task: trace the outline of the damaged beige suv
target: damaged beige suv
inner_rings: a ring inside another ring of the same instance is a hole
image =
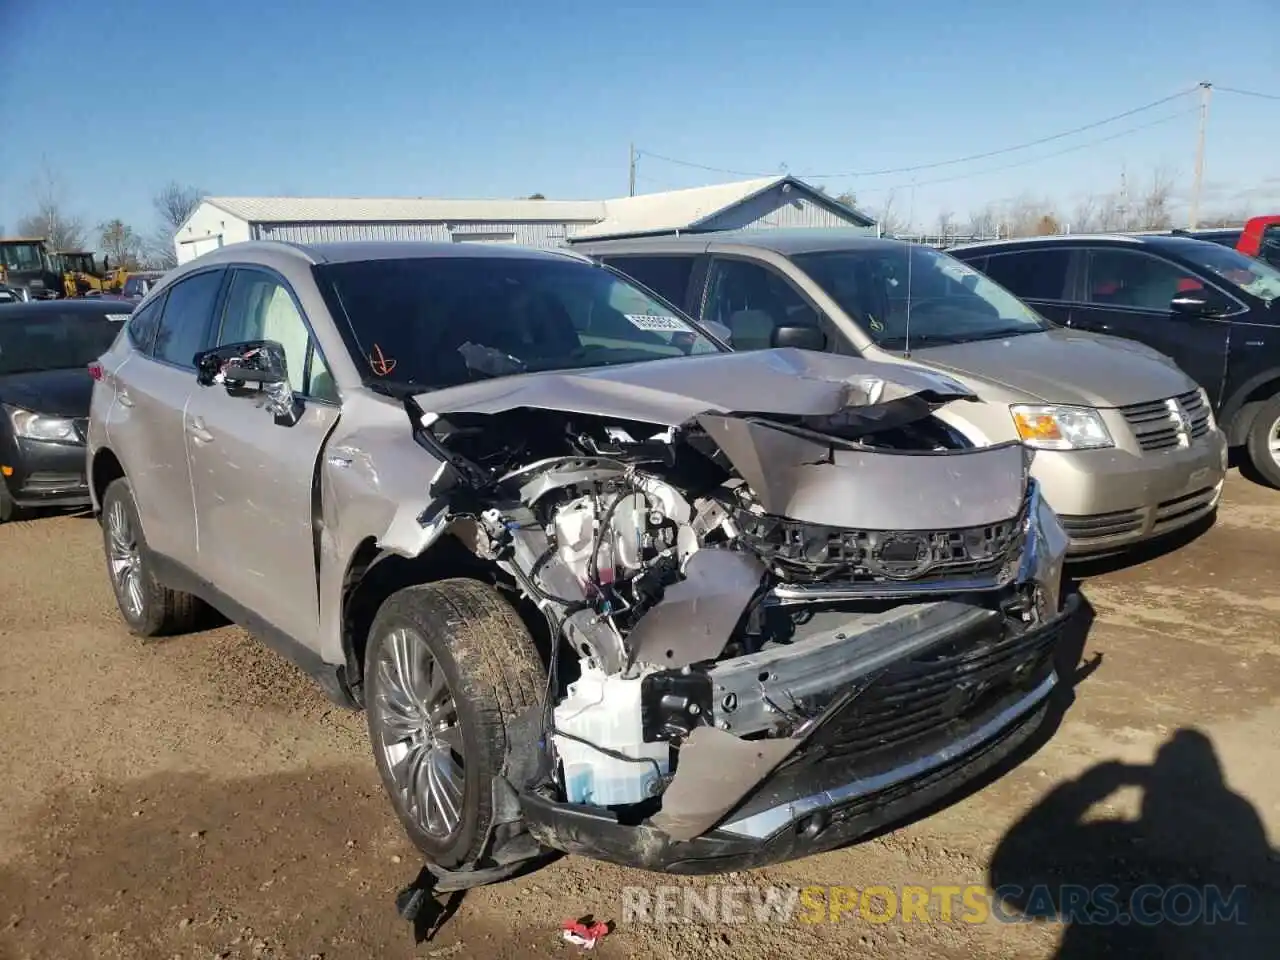
[[[610,269],[567,254],[494,247],[375,244],[301,246],[258,241],[228,246],[173,271],[147,296],[95,371],[87,456],[111,584],[130,630],[144,636],[192,629],[207,603],[311,672],[336,701],[366,710],[374,757],[396,814],[439,878],[458,887],[495,880],[554,849],[680,873],[734,869],[832,848],[928,805],[1005,757],[1034,730],[1056,680],[1053,653],[1077,603],[1061,589],[1066,536],[1028,474],[1028,454],[1016,442],[977,447],[948,425],[940,409],[974,399],[956,380],[920,369],[790,349],[734,354],[708,332]]]

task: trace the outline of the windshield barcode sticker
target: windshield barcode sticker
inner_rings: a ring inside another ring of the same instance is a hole
[[[626,319],[635,327],[642,330],[657,332],[683,332],[689,329],[685,324],[676,317],[663,315],[651,315],[625,314]]]

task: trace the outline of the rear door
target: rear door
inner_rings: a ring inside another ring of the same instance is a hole
[[[185,424],[197,514],[200,572],[233,602],[305,646],[318,649],[317,522],[317,466],[321,450],[339,415],[338,398],[331,375],[296,297],[283,277],[265,269],[243,267],[232,272],[214,343],[218,346],[261,339],[278,341],[284,348],[291,385],[302,410],[300,419],[291,425],[279,424],[254,395],[232,395],[222,386],[196,387],[187,407]]]
[[[1205,388],[1216,406],[1221,394],[1231,323],[1226,320],[1186,316],[1172,311],[1171,302],[1181,293],[1216,287],[1190,270],[1143,250],[1114,247],[1096,247],[1088,249],[1078,306],[1072,307],[1071,327],[1133,339],[1146,344],[1173,359],[1191,378]]]
[[[149,549],[189,567],[194,566],[196,528],[183,425],[183,412],[188,398],[196,386],[194,356],[204,347],[225,272],[220,268],[197,273],[181,279],[131,317],[126,328],[133,352],[111,377],[115,395],[108,426],[111,443],[128,476]]]

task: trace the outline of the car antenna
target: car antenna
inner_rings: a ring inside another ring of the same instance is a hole
[[[915,241],[908,240],[907,259],[907,269],[906,310],[904,336],[904,357],[910,358],[910,328],[912,297],[912,274],[915,249]],[[915,183],[914,177],[913,179],[909,198],[908,223],[914,223]]]

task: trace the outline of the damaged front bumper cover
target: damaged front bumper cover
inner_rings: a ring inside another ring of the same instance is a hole
[[[632,823],[608,809],[557,802],[532,792],[521,795],[521,806],[531,834],[547,847],[617,863],[677,874],[713,873],[779,862],[842,846],[937,803],[1007,758],[1037,730],[1056,680],[1053,659],[1058,640],[1075,620],[1080,598],[1072,594],[1056,618],[1014,636],[1001,636],[988,620],[954,620],[954,631],[938,630],[889,663],[873,652],[858,657],[864,669],[845,668],[850,689],[789,738],[742,740],[716,728],[701,728],[704,756],[693,756],[699,737],[691,736],[682,751],[682,763],[692,768],[678,816],[665,811]],[[744,755],[717,764],[716,750],[731,741]],[[726,810],[722,802],[744,778],[752,781]]]

